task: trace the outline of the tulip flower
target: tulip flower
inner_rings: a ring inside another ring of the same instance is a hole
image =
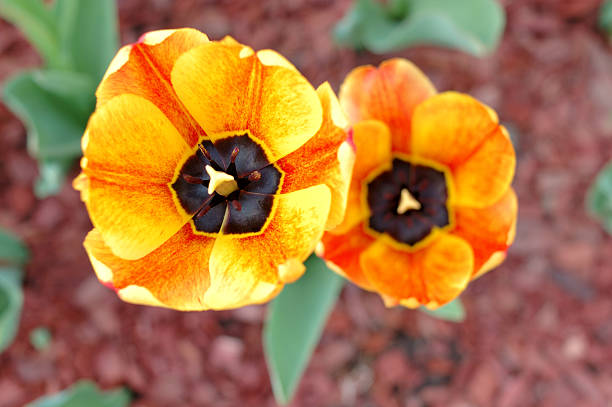
[[[389,306],[400,304],[412,308],[423,306],[434,309],[454,299],[465,289],[469,282],[500,264],[514,238],[517,212],[517,200],[511,185],[515,167],[515,153],[508,134],[493,110],[468,95],[452,92],[436,93],[434,87],[421,71],[408,61],[401,59],[392,59],[381,64],[379,68],[368,66],[358,67],[349,74],[341,88],[340,101],[352,124],[352,138],[356,148],[356,159],[348,199],[346,217],[341,225],[326,234],[318,251],[332,268],[363,288],[379,293]]]
[[[229,38],[212,42],[204,34],[192,29],[154,31],[146,34],[136,43],[122,48],[110,65],[96,93],[98,103],[83,137],[82,172],[73,183],[86,205],[94,227],[84,244],[98,278],[127,302],[167,307],[182,310],[224,309],[268,301],[280,291],[284,284],[298,279],[304,271],[303,263],[325,231],[343,220],[354,155],[345,130],[348,123],[330,86],[326,83],[315,90],[291,63],[272,50],[256,51]]]

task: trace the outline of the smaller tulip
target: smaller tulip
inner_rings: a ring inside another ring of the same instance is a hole
[[[517,200],[511,185],[515,167],[515,153],[507,131],[499,122],[494,111],[468,95],[452,92],[437,94],[433,86],[421,71],[408,61],[401,59],[392,59],[381,64],[379,68],[364,66],[354,69],[341,86],[340,101],[352,124],[352,137],[357,153],[349,194],[346,217],[341,225],[325,234],[318,251],[333,269],[365,289],[378,292],[389,306],[400,304],[412,308],[423,305],[433,309],[454,299],[464,290],[470,281],[500,264],[514,238],[517,213]]]

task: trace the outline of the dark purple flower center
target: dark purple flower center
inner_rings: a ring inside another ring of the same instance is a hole
[[[182,207],[192,218],[196,230],[207,233],[242,234],[259,232],[265,225],[273,206],[273,196],[279,188],[282,174],[268,159],[263,149],[245,133],[221,139],[213,143],[208,140],[201,141],[193,155],[186,160],[172,186]],[[233,181],[226,181],[224,186],[216,188],[209,195],[209,186],[211,182],[211,174],[219,173],[228,179],[233,178]]]
[[[369,228],[377,232],[387,234],[397,241],[411,246],[415,245],[427,237],[435,227],[441,228],[450,224],[449,213],[447,205],[448,197],[447,183],[444,172],[422,164],[415,164],[399,158],[393,158],[392,168],[377,175],[367,186],[367,201],[371,214],[368,223]]]

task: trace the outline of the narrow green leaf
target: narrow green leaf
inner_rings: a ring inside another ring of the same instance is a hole
[[[452,322],[463,322],[465,319],[465,310],[461,301],[458,297],[456,299],[434,310],[430,310],[421,306],[420,310],[427,314],[436,318]]]
[[[598,175],[588,191],[586,200],[588,212],[601,223],[604,228],[612,235],[612,162],[610,162],[601,171]]]
[[[108,65],[119,47],[117,13],[116,0],[56,0],[54,10],[58,25],[62,51],[65,58],[70,60],[72,68],[78,72],[85,73],[96,83],[100,81]]]
[[[0,228],[0,264],[18,266],[24,265],[29,256],[28,248],[16,237],[7,231]]]
[[[95,383],[82,379],[68,389],[54,395],[42,397],[28,404],[26,407],[122,407],[126,407],[130,404],[131,396],[129,392],[125,389],[118,389],[110,391],[100,391]]]
[[[303,277],[293,284],[287,285],[278,297],[269,305],[268,314],[263,333],[264,347],[275,398],[279,404],[284,404],[290,401],[296,389],[305,368],[319,340],[326,321],[336,301],[344,282],[342,278],[327,268],[325,262],[313,255],[305,263],[307,269]]]
[[[4,351],[13,341],[17,333],[21,311],[23,304],[23,295],[21,285],[21,273],[18,269],[10,268],[0,267],[0,353]]]
[[[61,60],[59,38],[59,34],[53,14],[43,2],[42,0],[0,0],[0,16],[17,26],[24,34],[41,55],[49,67],[57,68],[66,67]]]

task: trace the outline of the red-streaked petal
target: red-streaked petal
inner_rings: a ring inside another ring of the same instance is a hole
[[[396,58],[385,61],[377,68],[370,66],[362,66],[355,69],[347,76],[340,90],[340,102],[347,113],[351,122],[355,123],[361,120],[374,119],[384,122],[390,129],[393,142],[393,150],[399,152],[410,154],[411,121],[414,109],[420,103],[436,93],[435,88],[424,74],[413,64],[405,59]]]
[[[209,259],[215,239],[193,234],[190,223],[186,225],[161,246],[143,258],[136,260],[126,260],[115,256],[105,242],[97,229],[92,230],[88,235],[84,244],[97,275],[101,282],[114,288],[122,299],[129,302],[147,305],[154,305],[183,310],[203,310],[211,308],[203,301],[204,295],[210,284],[208,268]]]
[[[122,48],[111,63],[96,93],[98,109],[115,96],[128,93],[140,96],[155,104],[170,120],[189,144],[192,147],[204,133],[184,107],[176,95],[170,81],[170,74],[177,59],[184,53],[197,46],[209,42],[206,35],[194,29],[184,29],[155,31],[144,34],[137,43]]]
[[[321,241],[322,246],[319,255],[325,259],[334,271],[350,280],[361,287],[368,290],[372,290],[372,287],[364,273],[359,260],[361,253],[367,249],[375,240],[375,239],[363,231],[364,224],[359,224],[346,233],[340,235],[327,232]]]
[[[500,264],[503,257],[496,255],[491,264],[489,260],[497,253],[504,254],[513,241],[516,224],[518,205],[516,195],[511,187],[502,198],[492,206],[482,209],[463,207],[455,207],[455,217],[456,227],[452,233],[462,238],[470,244],[474,253],[474,276],[485,273],[482,269],[486,265],[487,271]]]
[[[327,222],[326,229],[331,229],[337,225],[343,220],[346,207],[346,201],[356,152],[347,140],[347,134],[344,128],[347,124],[334,93],[328,83],[324,83],[317,89],[323,108],[324,114],[323,125],[316,135],[305,144],[276,163],[286,175],[283,180],[282,193],[294,191],[320,184],[324,184],[328,186],[332,194],[332,200],[330,214]]]

